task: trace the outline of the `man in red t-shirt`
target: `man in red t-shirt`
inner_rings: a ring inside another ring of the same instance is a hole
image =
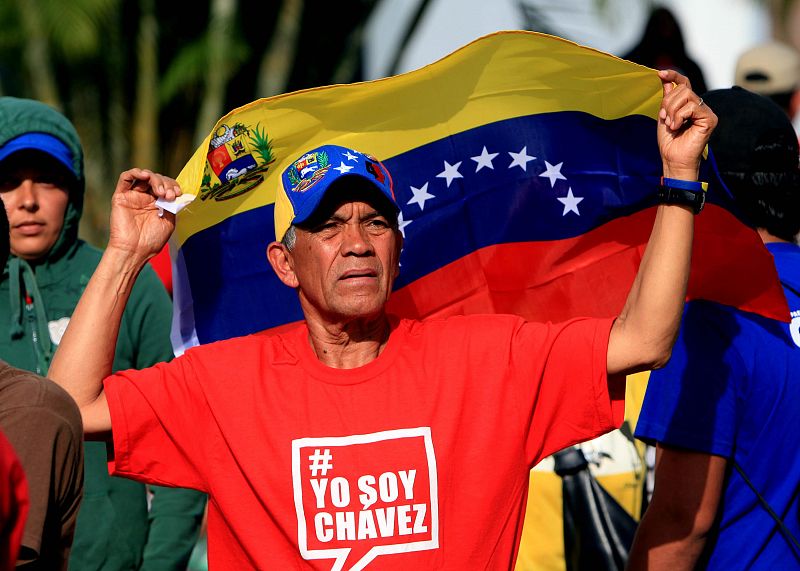
[[[558,449],[605,432],[621,423],[624,374],[664,365],[677,332],[689,270],[693,228],[692,208],[700,157],[717,119],[678,73],[662,71],[665,93],[657,131],[666,177],[688,192],[665,193],[668,204],[660,205],[650,241],[623,311],[616,320],[576,319],[559,325],[530,323],[512,316],[472,316],[422,322],[390,319],[384,309],[397,273],[401,241],[390,174],[375,158],[330,144],[301,155],[284,173],[275,208],[276,241],[268,245],[267,258],[280,280],[297,290],[306,321],[280,334],[253,335],[194,348],[170,363],[109,376],[117,327],[134,278],[146,260],[161,248],[175,224],[172,215],[158,216],[154,198],[174,199],[180,192],[174,180],[138,168],[122,173],[113,199],[111,241],[72,318],[49,372],[80,404],[87,435],[114,440],[112,472],[149,483],[190,487],[209,492],[209,562],[213,568],[417,569],[512,568],[522,524],[530,465]]]

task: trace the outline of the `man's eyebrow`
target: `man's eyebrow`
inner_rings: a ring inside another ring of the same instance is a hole
[[[371,219],[375,218],[384,217],[384,215],[380,213],[380,212],[376,210],[372,210],[372,211],[366,213],[363,217],[363,219]]]

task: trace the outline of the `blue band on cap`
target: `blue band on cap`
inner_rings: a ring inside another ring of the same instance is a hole
[[[26,133],[10,140],[0,147],[0,162],[17,152],[27,150],[34,150],[48,154],[65,166],[76,178],[80,178],[75,168],[73,153],[65,143],[54,136],[44,133],[35,132],[31,133]]]

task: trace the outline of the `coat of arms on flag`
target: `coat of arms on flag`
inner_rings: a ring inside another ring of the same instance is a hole
[[[200,189],[200,195],[203,200],[211,198],[217,201],[232,199],[251,190],[264,181],[264,174],[274,160],[270,141],[265,130],[260,130],[258,123],[253,129],[237,121],[231,127],[226,124],[219,125],[209,143],[206,163]]]

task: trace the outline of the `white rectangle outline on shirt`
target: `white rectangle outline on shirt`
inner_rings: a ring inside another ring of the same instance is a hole
[[[298,541],[301,554],[304,559],[336,559],[331,571],[340,571],[346,561],[351,548],[316,550],[308,550],[306,533],[307,525],[303,507],[300,468],[300,449],[312,446],[341,446],[370,443],[403,438],[423,438],[428,464],[430,488],[431,516],[431,540],[373,547],[350,571],[361,571],[373,560],[380,555],[437,549],[439,545],[438,504],[438,490],[436,461],[430,427],[419,427],[415,428],[398,429],[367,434],[338,437],[309,437],[292,440],[292,475],[294,498],[298,522]]]

